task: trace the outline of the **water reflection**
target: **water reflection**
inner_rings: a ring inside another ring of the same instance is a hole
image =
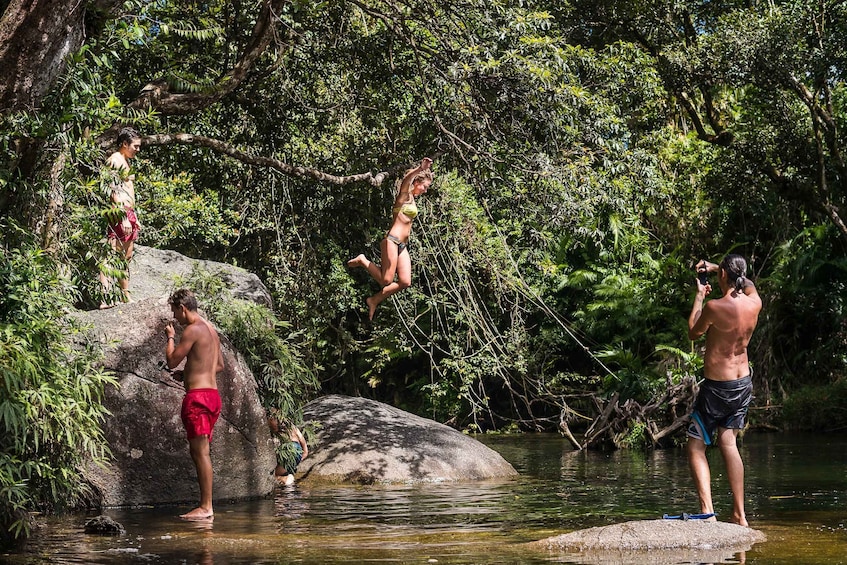
[[[554,562],[567,563],[578,563],[582,565],[666,565],[689,564],[709,565],[728,564],[742,564],[746,563],[745,551],[735,553],[724,550],[671,550],[660,551],[654,550],[649,552],[623,552],[582,553],[576,556],[556,558]]]
[[[518,479],[465,484],[342,486],[296,486],[280,488],[272,499],[230,505],[216,504],[215,522],[188,522],[178,519],[179,508],[112,509],[106,513],[126,527],[127,535],[115,539],[84,535],[82,526],[89,515],[46,519],[47,527],[19,553],[0,556],[0,563],[21,564],[49,563],[70,564],[165,563],[264,564],[409,563],[534,565],[544,563],[610,563],[588,555],[535,554],[521,544],[581,528],[696,510],[696,500],[683,451],[591,453],[575,452],[557,435],[481,438],[508,459],[522,475]],[[747,468],[748,518],[770,538],[745,552],[647,554],[642,562],[634,554],[621,555],[619,563],[650,563],[847,564],[847,516],[843,502],[847,496],[847,440],[838,437],[749,435],[740,446]],[[718,514],[728,517],[731,503],[719,453],[713,452],[713,488]]]
[[[214,561],[211,550],[207,548],[203,548],[197,555],[196,560],[197,565],[214,565]]]
[[[199,520],[195,521],[191,520],[185,520],[186,529],[190,530],[205,531],[209,531],[213,530],[214,526],[214,520]]]
[[[279,487],[275,494],[274,499],[274,516],[280,520],[278,522],[282,528],[287,521],[298,521],[310,514],[310,508],[308,500],[303,491],[297,488],[293,485]]]

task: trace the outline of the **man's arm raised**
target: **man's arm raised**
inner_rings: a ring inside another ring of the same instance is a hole
[[[175,344],[175,333],[172,324],[169,323],[166,327],[167,340],[166,349],[166,360],[169,369],[173,369],[179,365],[188,354],[193,346],[195,339],[195,332],[191,326],[187,327],[183,333],[180,341],[178,345]]]
[[[702,336],[708,329],[711,323],[708,305],[704,304],[705,297],[711,290],[710,284],[702,285],[697,279],[697,291],[688,321],[689,330],[688,335],[690,340],[695,340]]]

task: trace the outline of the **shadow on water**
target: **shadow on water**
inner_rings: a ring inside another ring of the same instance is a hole
[[[664,558],[654,552],[647,556],[624,555],[617,559],[530,552],[521,544],[582,528],[659,517],[663,514],[697,511],[684,451],[590,453],[574,452],[562,438],[552,435],[522,435],[479,438],[503,455],[521,474],[517,480],[416,485],[318,486],[297,485],[280,489],[272,499],[217,506],[214,523],[184,522],[176,517],[182,508],[113,509],[105,512],[127,528],[124,536],[111,538],[85,535],[81,528],[87,516],[77,515],[46,519],[44,528],[19,552],[0,556],[0,563],[18,564],[55,563],[65,564],[168,563],[216,565],[305,563],[310,564],[365,563],[515,564],[528,565],[555,562],[590,563],[699,563],[707,556],[676,552]],[[711,562],[761,564],[847,564],[847,448],[847,438],[831,436],[748,434],[741,447],[747,467],[747,511],[752,525],[766,534],[769,540],[744,553],[708,556]],[[718,452],[709,453],[713,471],[713,489],[718,516],[729,516],[730,496]]]

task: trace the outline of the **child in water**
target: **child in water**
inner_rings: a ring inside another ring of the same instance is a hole
[[[295,482],[294,475],[300,462],[307,457],[309,452],[305,438],[297,427],[290,421],[278,417],[275,410],[268,419],[269,427],[274,435],[283,439],[288,439],[288,444],[281,446],[277,452],[278,463],[275,469],[275,477],[280,484],[291,485]]]

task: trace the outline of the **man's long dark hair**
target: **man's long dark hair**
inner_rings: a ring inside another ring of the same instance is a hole
[[[746,260],[740,255],[736,254],[728,254],[720,263],[719,268],[725,271],[729,282],[734,287],[736,291],[742,291],[747,285],[748,278],[746,278],[747,266]]]

